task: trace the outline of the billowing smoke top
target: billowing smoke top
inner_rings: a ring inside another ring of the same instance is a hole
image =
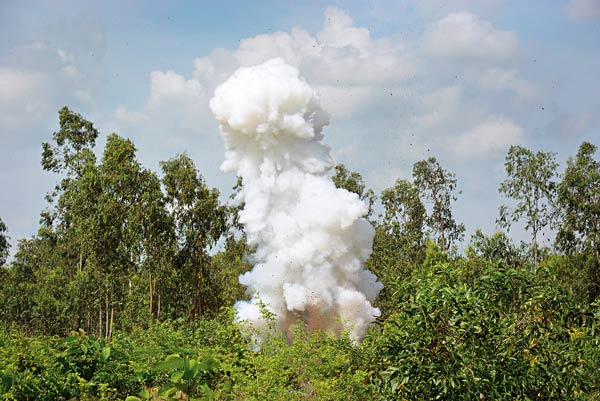
[[[249,323],[259,330],[265,326],[259,306],[262,301],[275,315],[279,326],[285,331],[299,319],[305,322],[309,330],[320,329],[336,333],[346,329],[354,339],[362,339],[369,325],[381,313],[371,305],[382,288],[374,275],[361,267],[371,252],[374,229],[363,217],[368,207],[355,194],[336,188],[327,174],[333,164],[329,148],[321,143],[322,129],[328,122],[328,117],[320,108],[316,93],[299,75],[298,70],[278,58],[257,66],[239,69],[217,89],[209,104],[219,123],[226,150],[222,171],[236,172],[244,180],[237,201],[246,203],[240,214],[240,221],[245,225],[249,243],[256,247],[253,270],[241,276],[240,280],[252,294],[251,301],[241,301],[236,304],[239,319]]]

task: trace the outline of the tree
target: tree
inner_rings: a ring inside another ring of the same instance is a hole
[[[426,219],[426,223],[432,231],[442,252],[446,253],[452,244],[463,239],[465,229],[464,224],[457,223],[452,215],[451,202],[457,200],[456,196],[453,194],[456,189],[456,179],[454,174],[447,171],[439,164],[435,157],[430,157],[429,159],[420,161],[414,164],[413,171],[414,185],[418,190],[421,198],[431,204],[431,211]]]
[[[144,169],[136,159],[136,149],[131,140],[123,138],[114,133],[108,136],[99,170],[101,189],[93,225],[98,232],[94,244],[94,265],[102,274],[105,293],[105,332],[110,334],[113,323],[113,314],[118,313],[122,324],[135,323],[147,310],[154,316],[153,293],[152,273],[162,269],[162,260],[161,246],[168,250],[168,225],[163,196],[160,190],[160,182],[156,174]],[[150,294],[147,299],[144,294]]]
[[[569,158],[562,180],[558,186],[558,195],[557,200],[562,212],[562,219],[557,236],[558,245],[569,253],[576,249],[588,250],[593,253],[600,265],[600,162],[593,157],[598,147],[588,142],[582,142],[575,158]]]
[[[53,305],[55,300],[69,300],[71,321],[64,325],[64,329],[81,327],[109,337],[115,322],[122,327],[160,317],[160,291],[167,279],[165,272],[171,264],[173,251],[173,223],[166,209],[160,181],[156,174],[142,167],[136,159],[136,149],[131,141],[114,134],[108,136],[101,162],[97,163],[93,149],[98,132],[89,121],[65,107],[59,111],[60,129],[53,134],[54,144],[43,143],[42,168],[62,175],[53,193],[46,196],[53,207],[42,214],[42,224],[36,240],[23,250],[21,259],[27,261],[34,272],[39,290],[35,294],[41,296],[47,286],[61,287],[61,292],[46,291],[46,299],[39,298],[40,310],[49,310],[45,305]],[[38,248],[47,249],[52,258],[39,258],[25,257]],[[58,277],[64,277],[67,283],[59,283]]]
[[[505,167],[508,178],[501,183],[499,192],[505,196],[516,201],[516,206],[512,209],[505,205],[500,206],[497,224],[503,228],[509,229],[512,223],[524,219],[525,229],[531,231],[534,266],[538,265],[539,261],[538,236],[541,231],[552,222],[554,215],[552,204],[554,200],[556,191],[556,184],[553,180],[557,166],[554,153],[539,151],[535,153],[530,150],[520,146],[511,146],[506,157]]]
[[[518,247],[516,247],[508,236],[503,231],[497,231],[491,235],[486,235],[478,228],[472,235],[467,250],[467,254],[472,257],[476,257],[491,261],[497,262],[504,266],[517,266],[521,264],[521,254]]]
[[[384,313],[396,307],[391,297],[398,282],[405,281],[423,261],[425,256],[425,249],[423,228],[426,216],[426,211],[419,197],[418,191],[409,181],[398,179],[393,186],[384,190],[381,194],[381,201],[384,208],[384,214],[380,216],[375,225],[376,230],[373,245],[373,252],[367,262],[367,267],[375,273],[385,286],[377,299],[378,305]]]
[[[181,154],[170,160],[160,164],[164,174],[162,180],[166,193],[166,204],[171,213],[174,220],[176,229],[177,249],[175,257],[175,269],[178,273],[179,291],[182,311],[187,309],[189,318],[195,318],[218,308],[217,281],[212,279],[211,260],[209,251],[228,231],[228,208],[220,203],[218,190],[209,188],[204,181],[203,177],[199,174],[191,158],[185,154]]]
[[[332,179],[337,189],[338,188],[343,188],[358,195],[360,200],[366,203],[368,207],[368,211],[365,217],[369,219],[373,212],[373,207],[376,197],[374,193],[371,189],[367,189],[362,177],[360,173],[348,170],[343,163],[335,166],[335,173]]]
[[[10,245],[8,241],[8,237],[6,233],[7,232],[7,228],[5,224],[0,217],[0,267],[2,267],[5,263],[9,253]]]
[[[406,180],[398,179],[393,187],[385,189],[381,195],[381,201],[385,211],[380,227],[389,235],[393,238],[395,244],[394,248],[398,249],[401,256],[398,260],[415,265],[421,262],[424,255],[423,230],[426,218],[426,210],[419,196],[417,188]]]

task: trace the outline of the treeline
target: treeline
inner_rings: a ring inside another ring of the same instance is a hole
[[[52,143],[43,143],[42,168],[58,175],[58,184],[47,197],[50,206],[41,215],[40,228],[34,238],[21,240],[12,263],[0,271],[0,321],[18,324],[28,334],[64,334],[80,328],[108,338],[115,329],[127,330],[136,325],[146,325],[153,320],[180,319],[192,320],[213,315],[221,307],[243,296],[237,283],[237,275],[248,268],[243,258],[246,249],[243,236],[235,235],[235,209],[221,203],[217,189],[209,188],[189,157],[183,154],[161,163],[162,177],[139,164],[133,142],[114,134],[109,135],[100,160],[95,157],[95,142],[99,134],[93,124],[67,108],[59,111],[60,129],[54,133]],[[218,244],[220,252],[210,253]]]
[[[161,175],[142,167],[136,158],[136,149],[131,141],[115,134],[108,135],[100,161],[95,157],[96,127],[80,115],[65,107],[59,111],[60,129],[53,134],[51,143],[43,143],[42,168],[57,175],[57,186],[46,196],[50,206],[41,213],[39,232],[33,238],[20,240],[13,262],[0,270],[0,321],[17,324],[30,334],[64,334],[78,328],[107,337],[115,328],[126,329],[158,320],[210,318],[223,306],[228,306],[245,295],[237,282],[238,275],[251,267],[244,260],[249,251],[237,219],[237,209],[221,202],[218,191],[208,186],[190,158],[184,153],[161,163]],[[535,270],[542,259],[560,258],[578,266],[565,275],[574,279],[570,284],[579,300],[592,301],[600,294],[600,165],[594,157],[597,146],[584,142],[575,156],[569,159],[563,174],[559,177],[554,154],[516,146],[510,147],[505,163],[507,176],[498,190],[511,201],[511,206],[501,205],[497,222],[499,227],[508,230],[513,222],[520,221],[531,234],[531,243],[515,246],[502,231],[487,236],[479,230],[473,233],[466,251],[487,258],[497,258]],[[413,164],[413,181],[400,179],[378,196],[368,189],[359,173],[350,171],[343,165],[335,166],[334,183],[355,193],[370,206],[368,218],[376,228],[374,251],[367,265],[384,283],[386,288],[379,302],[384,309],[388,308],[386,295],[393,282],[407,277],[425,261],[427,243],[435,244],[443,254],[456,256],[456,245],[465,238],[465,226],[455,220],[452,209],[457,193],[457,178],[432,157]],[[0,219],[0,259],[3,265],[8,251],[7,229]],[[540,234],[551,228],[557,233],[553,248],[540,243]],[[376,217],[373,206],[380,201],[382,213]]]
[[[266,340],[260,353],[253,351],[250,340],[242,336],[232,318],[232,304],[246,295],[236,278],[251,267],[245,257],[251,253],[237,219],[238,209],[221,201],[218,191],[209,187],[186,154],[161,163],[160,175],[138,163],[134,143],[115,134],[108,136],[101,158],[96,160],[95,142],[99,134],[90,121],[64,107],[59,113],[60,128],[43,147],[42,168],[56,174],[58,182],[42,215],[38,235],[20,241],[13,260],[5,266],[8,253],[7,229],[0,219],[0,395],[9,400],[138,399],[287,400],[347,400],[598,399],[600,395],[600,220],[600,168],[595,145],[584,142],[560,175],[554,154],[512,146],[505,159],[506,177],[498,189],[509,203],[500,207],[496,223],[503,231],[487,234],[475,230],[461,253],[457,247],[465,238],[465,226],[455,219],[452,206],[459,196],[457,178],[433,157],[413,164],[412,180],[400,180],[377,196],[358,174],[339,164],[332,175],[335,184],[359,195],[371,208],[367,217],[376,229],[373,252],[366,265],[386,285],[377,302],[383,313],[362,344],[356,345],[348,337],[334,338],[325,333],[307,333],[299,326],[290,345],[280,334]],[[529,243],[514,244],[506,232],[518,221],[532,234]],[[553,242],[539,240],[550,229],[557,233]]]

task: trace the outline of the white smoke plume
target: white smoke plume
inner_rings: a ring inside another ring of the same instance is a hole
[[[329,147],[321,143],[323,127],[328,124],[328,115],[320,108],[316,92],[300,77],[297,69],[276,58],[257,66],[239,69],[225,82],[217,87],[209,105],[219,123],[226,150],[222,171],[235,173],[243,178],[243,186],[237,198],[246,204],[240,214],[240,220],[245,226],[249,244],[256,247],[253,270],[240,276],[240,283],[247,286],[252,296],[251,301],[239,301],[235,306],[239,319],[260,330],[266,325],[259,309],[262,302],[275,316],[277,325],[286,332],[299,320],[304,321],[309,331],[319,329],[338,334],[345,330],[356,340],[362,339],[368,327],[381,312],[371,305],[383,287],[374,274],[362,267],[371,252],[374,229],[363,217],[368,208],[355,194],[335,187],[328,174],[333,165]]]

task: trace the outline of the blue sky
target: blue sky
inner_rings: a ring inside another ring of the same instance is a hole
[[[258,63],[279,55],[298,68],[307,81],[321,93],[323,106],[333,117],[324,137],[337,160],[362,173],[368,185],[378,191],[392,185],[396,178],[410,178],[412,163],[431,155],[456,174],[461,195],[455,209],[457,219],[466,223],[468,234],[478,227],[493,232],[498,206],[504,202],[496,190],[504,177],[503,160],[511,143],[556,153],[561,164],[585,139],[600,145],[600,0],[528,1],[490,0],[385,0],[377,1],[260,1],[256,2],[108,1],[0,1],[0,217],[7,223],[12,244],[35,233],[44,195],[58,178],[40,169],[41,142],[49,141],[57,126],[57,110],[65,104],[96,123],[104,136],[114,131],[135,141],[142,164],[157,171],[159,162],[187,150],[208,182],[227,195],[234,179],[218,171],[224,149],[208,105],[213,89],[240,66]],[[526,237],[517,231],[517,239]]]

